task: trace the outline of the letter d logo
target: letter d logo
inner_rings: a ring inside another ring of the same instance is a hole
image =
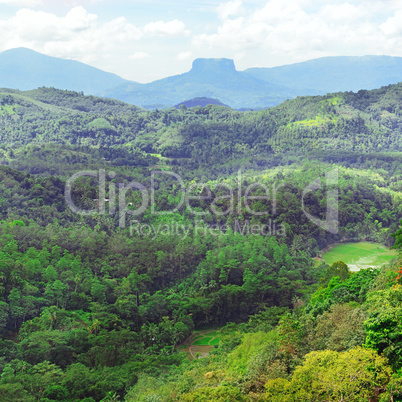
[[[327,191],[326,196],[327,200],[326,213],[326,219],[324,220],[319,219],[306,212],[304,202],[304,197],[310,192],[321,188],[321,182],[320,178],[317,178],[304,189],[302,196],[302,209],[307,218],[315,224],[325,230],[333,234],[337,234],[339,227],[339,222],[338,218],[339,214],[338,201],[338,195],[339,197],[338,189],[329,191]],[[325,174],[327,186],[334,185],[338,185],[338,170],[337,168]]]

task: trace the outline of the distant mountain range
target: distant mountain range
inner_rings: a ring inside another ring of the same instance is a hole
[[[181,102],[186,99],[201,97],[215,98],[235,109],[247,108],[252,109],[274,106],[289,98],[293,97],[293,93],[284,88],[254,77],[246,73],[237,71],[234,64],[233,60],[221,58],[223,59],[195,59],[191,70],[186,73],[169,77],[146,84],[130,83],[124,83],[117,87],[105,92],[104,95],[138,105],[148,109],[165,108]]]
[[[270,68],[251,68],[244,71],[256,78],[269,82],[274,82],[278,85],[290,88],[298,95],[324,95],[328,93],[348,91],[357,91],[361,89],[371,90],[383,86],[391,84],[395,84],[402,81],[402,57],[378,56],[367,56],[355,57],[340,56],[336,57],[327,57],[315,59],[300,63]]]
[[[185,104],[199,98],[209,98],[239,110],[267,108],[300,95],[316,95],[344,91],[357,91],[361,89],[372,89],[402,81],[402,58],[385,56],[339,57],[327,57],[294,64],[270,68],[251,68],[244,71],[237,71],[233,61],[229,59],[195,59],[191,71],[182,74],[169,77],[145,84],[130,81],[79,62],[46,56],[29,49],[17,48],[0,53],[0,87],[27,90],[44,86],[79,91],[90,94],[118,99],[147,109],[166,108],[181,104]]]
[[[29,90],[44,86],[47,87],[54,87],[58,89],[67,89],[80,92],[82,91],[86,94],[96,94],[119,85],[127,81],[115,74],[109,73],[76,61],[63,59],[47,56],[29,49],[23,48],[16,48],[0,53],[0,87],[23,90]]]

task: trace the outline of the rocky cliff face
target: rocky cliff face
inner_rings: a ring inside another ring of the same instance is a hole
[[[193,61],[191,72],[194,73],[212,72],[221,73],[236,72],[234,61],[230,59],[222,58],[216,59],[212,59],[198,58]]]

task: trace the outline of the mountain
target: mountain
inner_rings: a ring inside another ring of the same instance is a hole
[[[402,81],[402,57],[378,56],[373,56],[351,57],[342,56],[338,57],[327,57],[310,60],[305,62],[271,68],[251,68],[244,71],[256,78],[269,82],[274,82],[279,85],[291,88],[299,95],[317,95],[342,91],[357,91],[361,89],[372,89],[391,84],[395,84]]]
[[[315,158],[327,156],[334,160],[375,152],[402,152],[402,116],[399,109],[402,99],[402,83],[370,91],[348,92],[318,96],[298,97],[271,108],[259,111],[242,113],[223,106],[213,105],[203,108],[172,108],[155,111],[147,111],[119,101],[88,96],[73,92],[46,88],[30,91],[0,90],[0,144],[17,155],[17,149],[32,144],[45,144],[54,143],[85,147],[90,146],[113,150],[114,154],[106,158],[113,164],[147,164],[147,155],[171,158],[186,171],[201,166],[216,173],[220,164],[230,163],[232,167],[249,159],[254,167],[275,165],[280,155],[293,154],[304,158],[313,153]],[[130,163],[127,154],[130,150],[135,154]],[[8,158],[8,152],[2,152],[0,147],[0,157]],[[49,159],[45,156],[43,160],[47,163]]]
[[[180,108],[181,106],[190,107],[194,107],[199,106],[204,107],[208,105],[213,105],[224,106],[228,107],[228,105],[223,104],[223,103],[216,99],[203,97],[198,97],[192,99],[181,102],[174,106],[176,108]]]
[[[250,109],[258,109],[273,106],[293,96],[292,91],[277,85],[269,83],[245,73],[236,70],[233,60],[223,58],[219,59],[195,59],[191,70],[186,73],[169,77],[146,84],[125,83],[102,94],[111,97],[149,109],[166,108],[178,103],[185,99],[200,97],[215,98],[235,109],[245,108]]]
[[[103,71],[80,62],[47,56],[26,48],[16,48],[0,53],[0,87],[3,87],[22,90],[29,90],[44,86],[77,91],[82,91],[87,94],[97,94],[109,88],[117,86],[127,81],[117,75]]]
[[[224,58],[216,59],[198,59],[194,60],[191,70],[185,73],[169,77],[145,84],[136,83],[76,61],[50,57],[25,48],[17,48],[0,53],[0,87],[24,90],[29,90],[44,86],[79,91],[89,94],[113,98],[148,109],[164,109],[183,103],[183,99],[191,100],[202,98],[214,99],[237,110],[261,109],[277,105],[287,99],[305,95],[322,95],[327,93],[345,91],[357,91],[361,89],[372,89],[402,81],[402,58],[385,56],[341,57],[327,57],[294,64],[271,68],[252,68],[242,71],[237,71],[233,60]]]
[[[114,74],[106,72],[76,61],[47,56],[26,48],[16,48],[0,53],[0,87],[23,90],[29,90],[41,87],[53,87],[58,89],[80,91],[89,94],[111,97],[149,109],[168,108],[186,99],[201,97],[214,98],[232,107],[245,109],[270,107],[294,95],[291,91],[266,82],[235,69],[233,60],[225,59],[198,59],[194,61],[193,68],[189,72],[159,80],[146,84],[141,84],[126,80]]]

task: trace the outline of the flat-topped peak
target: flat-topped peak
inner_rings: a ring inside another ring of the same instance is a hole
[[[232,59],[220,58],[198,58],[193,61],[192,68],[191,72],[199,72],[207,70],[212,70],[224,72],[232,71],[236,71],[234,62]]]

